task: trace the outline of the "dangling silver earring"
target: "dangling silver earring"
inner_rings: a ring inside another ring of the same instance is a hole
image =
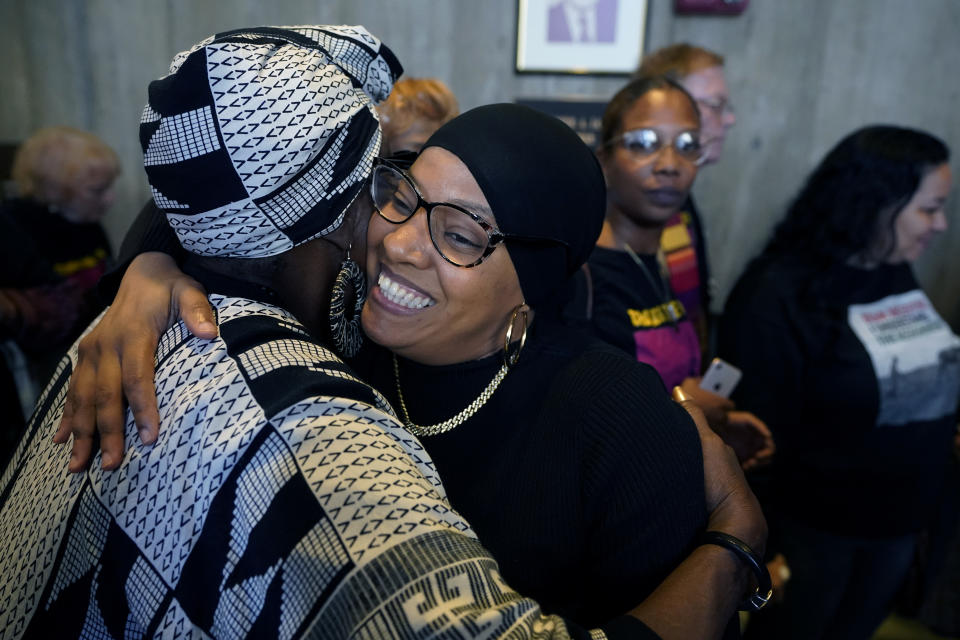
[[[346,256],[340,267],[332,288],[329,312],[329,324],[335,350],[343,357],[350,358],[356,355],[362,343],[361,320],[361,312],[366,296],[366,280],[358,265],[350,257],[350,247],[348,247]],[[347,312],[347,306],[351,307],[350,313]]]

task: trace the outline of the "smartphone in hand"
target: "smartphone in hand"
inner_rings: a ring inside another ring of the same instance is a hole
[[[727,362],[719,358],[714,358],[701,380],[699,384],[700,388],[728,399],[742,376],[741,370]]]

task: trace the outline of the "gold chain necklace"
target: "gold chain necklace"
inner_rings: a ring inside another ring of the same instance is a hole
[[[492,380],[476,399],[456,415],[442,422],[433,425],[425,426],[415,425],[410,419],[401,388],[397,356],[393,354],[393,364],[397,393],[405,427],[415,435],[419,437],[438,435],[449,431],[463,423],[475,414],[489,399],[497,389],[509,371],[508,365],[504,363]]]

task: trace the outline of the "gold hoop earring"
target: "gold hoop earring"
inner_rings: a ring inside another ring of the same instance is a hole
[[[505,364],[509,367],[515,366],[519,359],[520,354],[525,345],[527,337],[528,325],[528,313],[530,308],[526,303],[522,303],[513,309],[508,325],[504,343],[504,358]],[[519,344],[514,353],[510,352],[514,327],[518,316],[522,317],[523,327],[523,331],[519,340]]]

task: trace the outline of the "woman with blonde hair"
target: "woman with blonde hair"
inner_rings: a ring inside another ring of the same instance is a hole
[[[17,196],[0,205],[0,252],[3,256],[0,280],[0,337],[9,339],[26,353],[33,379],[45,379],[59,356],[91,318],[97,306],[86,295],[106,270],[111,251],[107,236],[99,222],[113,201],[113,184],[119,172],[118,158],[111,148],[93,134],[69,127],[54,126],[38,130],[21,145],[14,158],[12,174]],[[19,388],[29,397],[33,394],[25,380],[22,376]]]
[[[377,107],[384,138],[382,154],[395,160],[406,161],[402,164],[409,166],[428,138],[441,126],[459,114],[459,106],[455,96],[445,83],[435,78],[406,78],[397,82],[387,100]]]
[[[118,157],[112,149],[92,133],[64,126],[53,126],[38,130],[18,149],[12,168],[12,176],[19,197],[47,205],[67,220],[74,223],[98,222],[113,203],[114,195],[113,184],[120,170]]]
[[[68,282],[81,296],[93,286],[104,272],[111,252],[107,237],[99,222],[114,201],[113,184],[120,170],[117,156],[111,148],[93,134],[68,127],[57,126],[40,129],[24,142],[15,155],[12,173],[18,196],[3,203],[0,213],[4,267],[0,286],[15,289]],[[66,320],[57,324],[61,332],[68,332],[76,323]],[[49,331],[43,331],[45,342],[51,337]],[[58,306],[72,307],[59,301]]]

